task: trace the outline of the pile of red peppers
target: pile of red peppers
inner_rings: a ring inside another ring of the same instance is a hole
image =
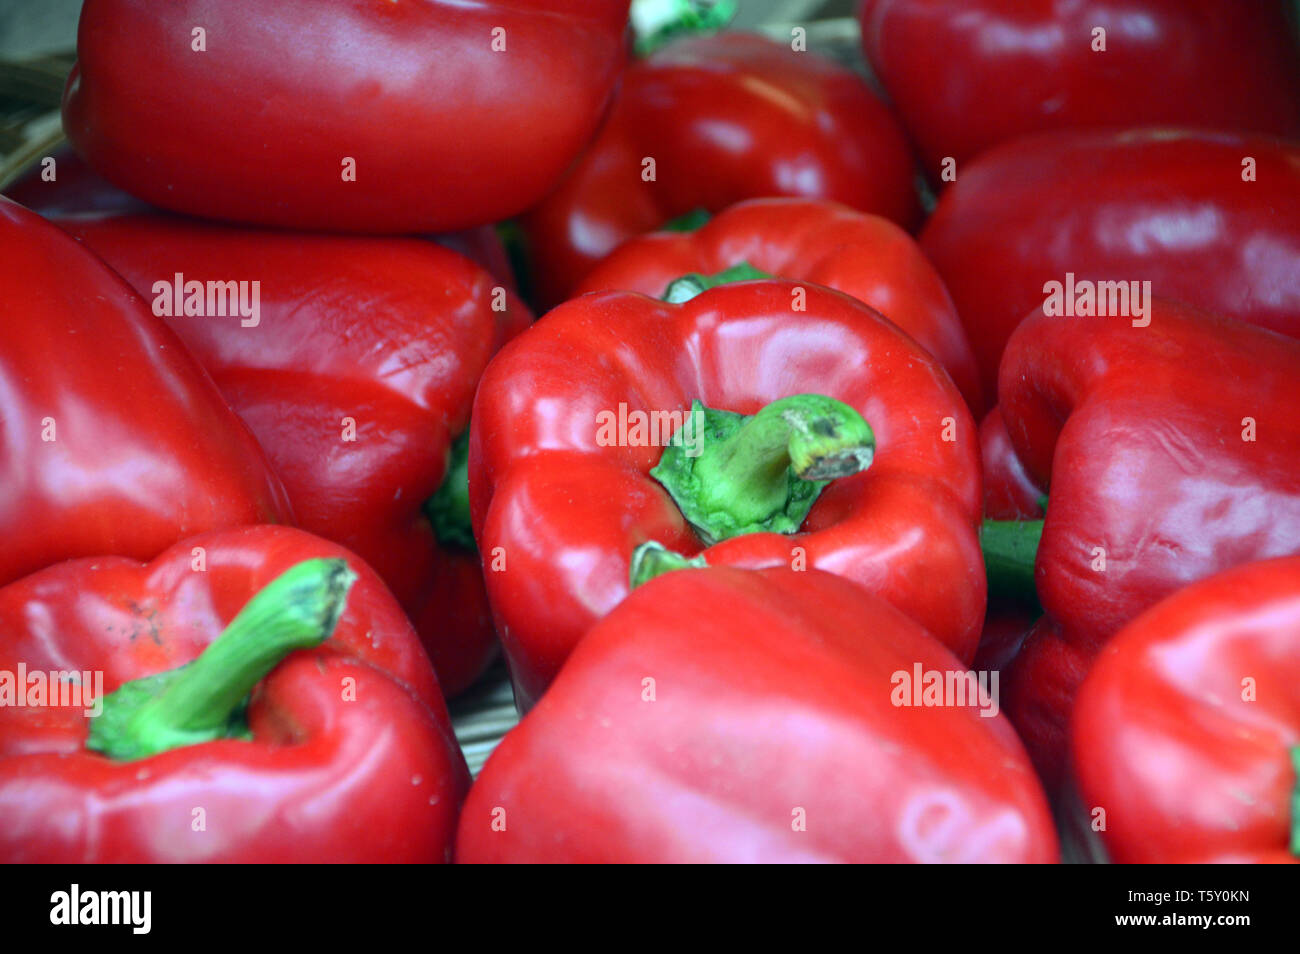
[[[1065,831],[1113,862],[1298,862],[1300,847],[1300,62],[1287,3],[1270,0],[862,0],[856,21],[869,72],[810,49],[807,28],[736,29],[713,0],[233,1],[86,0],[61,112],[67,140],[0,197],[0,862],[112,862],[1060,862]],[[472,780],[446,702],[499,676],[502,658],[521,718]]]

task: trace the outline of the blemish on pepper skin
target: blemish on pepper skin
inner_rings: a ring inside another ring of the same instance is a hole
[[[136,619],[136,623],[142,623],[148,627],[150,637],[157,646],[161,647],[163,643],[161,635],[161,630],[157,622],[158,612],[155,607],[146,611],[145,606],[128,598],[127,604],[130,611]],[[130,642],[134,642],[140,632],[139,625],[133,627],[128,638]]]

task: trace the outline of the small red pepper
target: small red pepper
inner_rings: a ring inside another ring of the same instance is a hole
[[[1099,832],[1113,861],[1127,863],[1298,862],[1300,850],[1300,557],[1247,564],[1187,586],[1136,618],[1102,649],[1079,693],[1072,728],[1075,772],[1093,829]]]
[[[976,414],[982,403],[974,356],[952,302],[939,276],[904,229],[881,217],[860,212],[827,200],[792,198],[760,198],[737,203],[695,229],[657,232],[629,239],[597,265],[574,290],[574,296],[596,290],[623,289],[660,297],[675,278],[692,273],[713,274],[744,264],[779,278],[818,283],[854,296],[886,316],[931,352],[951,375]]]
[[[1300,332],[1300,145],[1257,136],[1152,129],[1097,132],[1060,132],[1021,139],[996,148],[963,167],[955,183],[943,193],[919,240],[954,299],[976,355],[987,394],[993,394],[1004,347],[1015,327],[1047,298],[1047,282],[1149,281],[1152,293],[1297,337]]]
[[[60,564],[0,588],[0,694],[6,675],[24,674],[22,697],[0,707],[0,860],[10,862],[109,863],[176,862],[423,862],[447,860],[468,775],[431,667],[407,619],[373,571],[341,548],[292,528],[257,526],[203,535],[184,541],[146,565],[121,557],[86,558]],[[69,677],[85,688],[102,678],[103,696],[72,695]],[[36,701],[33,688],[44,683],[72,705],[51,705],[53,695]]]
[[[1031,475],[1051,485],[1046,517],[1039,532],[1026,521],[994,539],[986,526],[982,542],[991,569],[996,561],[1034,563],[1034,544],[1016,536],[1041,534],[1035,568],[1037,594],[1048,617],[1026,641],[1009,677],[1006,707],[1046,779],[1057,783],[1063,765],[1065,732],[1075,691],[1091,660],[1108,639],[1143,610],[1187,584],[1242,563],[1300,552],[1300,421],[1294,409],[1300,372],[1300,341],[1157,298],[1143,326],[1128,318],[1028,318],[1011,338],[1001,371],[1000,407],[1013,445]]]
[[[311,235],[250,230],[161,216],[114,216],[62,220],[61,224],[121,273],[183,339],[263,445],[288,489],[299,526],[348,547],[377,570],[415,622],[449,696],[466,688],[482,673],[497,651],[473,541],[466,500],[463,441],[477,380],[495,349],[531,321],[531,315],[505,287],[463,257],[425,240]],[[258,283],[259,315],[249,319],[232,306],[219,315],[185,313],[191,282],[213,282]]]
[[[679,39],[628,67],[607,123],[575,168],[524,220],[539,294],[544,305],[557,305],[601,258],[625,240],[700,209],[716,212],[743,199],[780,195],[831,199],[887,218],[909,229],[918,222],[920,208],[913,181],[912,161],[903,132],[890,111],[856,72],[788,44],[739,31]]]
[[[217,219],[293,228],[371,232],[445,231],[488,223],[519,213],[544,196],[595,132],[625,60],[628,0],[421,0],[417,2],[343,2],[339,0],[227,0],[215,5],[205,0],[86,0],[79,21],[77,57],[64,97],[63,124],[74,146],[103,177],[156,206]]]
[[[466,801],[457,838],[458,862],[1055,862],[1057,843],[1045,797],[1013,729],[992,707],[997,688],[982,696],[963,663],[897,610],[859,587],[817,570],[711,568],[673,571],[640,587],[584,638],[547,694],[494,751]],[[936,674],[942,686],[964,684],[962,699],[932,690]]]
[[[485,372],[475,401],[469,455],[471,508],[492,606],[522,708],[532,705],[586,630],[627,595],[633,550],[650,539],[715,565],[819,567],[852,579],[914,617],[965,661],[973,655],[984,610],[985,582],[978,544],[980,485],[975,424],[950,378],[920,345],[859,301],[817,285],[777,281],[750,281],[716,286],[677,306],[627,292],[594,293],[566,302],[502,349]],[[696,276],[680,284],[680,291],[711,283]]]
[[[63,559],[109,552],[148,560],[183,537],[211,529],[288,519],[291,513],[285,491],[247,427],[236,417],[184,346],[105,265],[58,229],[6,199],[0,198],[0,283],[5,290],[8,319],[0,322],[0,537],[0,585]]]

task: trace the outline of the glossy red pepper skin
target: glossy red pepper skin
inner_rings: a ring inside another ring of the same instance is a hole
[[[859,75],[812,53],[793,51],[789,45],[738,31],[678,40],[628,67],[609,119],[594,143],[559,187],[524,218],[539,294],[545,305],[558,304],[599,260],[621,242],[699,208],[715,212],[744,199],[780,195],[830,199],[883,216],[907,228],[917,224],[920,208],[914,186],[912,161],[901,127]],[[643,161],[654,158],[655,181],[643,181]]]
[[[434,674],[410,624],[374,572],[342,548],[293,528],[258,526],[191,537],[145,565],[120,557],[87,558],[60,564],[0,589],[0,664],[5,669],[102,671],[104,693],[124,682],[180,665],[196,657],[259,589],[297,562],[315,557],[344,558],[358,577],[334,635],[320,647],[291,654],[254,690],[248,714],[253,740],[221,740],[176,748],[142,760],[118,761],[85,749],[89,720],[81,707],[0,706],[0,857],[5,861],[77,863],[206,862],[398,862],[446,860],[468,778]],[[193,829],[195,807],[203,807],[206,829]],[[206,570],[194,570],[195,548],[202,548]],[[355,680],[352,701],[341,690],[346,679]]]
[[[0,322],[0,428],[4,438],[0,456],[0,585],[61,560],[108,551],[146,560],[185,536],[211,529],[291,518],[286,492],[257,443],[181,343],[117,275],[60,230],[8,200],[0,199],[0,285],[5,288],[7,319]]]
[[[941,280],[909,234],[890,221],[825,200],[794,198],[766,198],[744,201],[725,210],[698,229],[688,232],[661,231],[630,239],[599,263],[574,290],[575,295],[597,290],[622,289],[659,297],[673,280],[689,273],[713,274],[743,262],[778,278],[819,283],[851,295],[876,309],[922,344],[947,370],[977,414],[982,403],[974,357],[952,302]]]
[[[1033,678],[1011,679],[1007,709],[1047,778],[1059,777],[1070,702],[1088,662],[1114,633],[1155,602],[1190,583],[1238,564],[1300,552],[1300,421],[1295,414],[1296,381],[1300,379],[1300,341],[1174,303],[1155,300],[1147,327],[1134,327],[1127,318],[1028,318],[1011,339],[1001,371],[1000,405],[1012,443],[1031,474],[1050,485],[1050,499],[1036,564],[1037,595],[1056,628],[1028,639],[1016,664]]]
[[[489,274],[461,256],[425,240],[261,232],[161,216],[62,219],[61,224],[103,258],[151,301],[155,281],[172,285],[177,272],[189,280],[260,280],[260,318],[256,327],[243,327],[241,317],[171,316],[165,319],[210,373],[232,407],[260,439],[287,488],[299,526],[348,547],[377,570],[416,624],[449,696],[464,689],[481,674],[497,652],[476,554],[440,544],[422,507],[444,479],[451,443],[467,428],[476,382],[495,349],[530,322],[531,314]],[[344,436],[352,420],[356,438]]]
[[[516,214],[544,196],[595,131],[625,58],[628,0],[517,0],[466,4],[450,0],[416,2],[287,0],[275,3],[196,0],[159,4],[143,0],[88,0],[81,13],[77,60],[64,97],[64,125],[74,146],[104,177],[155,205],[204,217],[295,228],[376,232],[444,231],[487,223]],[[204,52],[194,50],[196,28],[205,29]],[[345,159],[355,160],[355,177],[345,179]]]
[[[964,163],[992,146],[1024,134],[1076,128],[1152,124],[1239,130],[1286,136],[1300,134],[1300,70],[1284,3],[1270,0],[1033,0],[1011,3],[1001,0],[865,0],[860,10],[864,51],[922,154],[927,174],[937,180],[944,156],[957,160],[957,181],[965,174]],[[1106,51],[1093,51],[1095,28],[1106,30]]]
[[[1055,862],[1056,839],[1043,793],[1010,726],[1001,716],[983,717],[975,707],[901,707],[891,701],[891,680],[896,672],[965,670],[963,664],[909,619],[883,601],[828,573],[771,569],[756,572],[719,568],[671,572],[640,587],[585,637],[544,699],[495,749],[466,802],[457,838],[457,862]],[[807,830],[797,830],[802,808]]]
[[[1300,146],[1256,137],[1161,130],[1061,133],[1028,138],[1001,146],[963,168],[953,186],[944,192],[921,237],[921,245],[942,276],[968,332],[987,389],[993,389],[1005,343],[1025,315],[1044,302],[1046,281],[1065,282],[1067,271],[1087,280],[1150,280],[1152,293],[1295,336],[1300,334],[1300,286],[1295,277],[1300,265]],[[1257,181],[1243,182],[1243,158],[1255,158]]]
[[[1128,863],[1298,862],[1289,849],[1297,779],[1290,752],[1300,741],[1300,558],[1286,558],[1241,566],[1184,588],[1135,619],[1101,651],[1079,695],[1072,728],[1074,762],[1086,809],[1104,808],[1105,828],[1100,834],[1113,861]]]
[[[591,293],[557,308],[501,350],[483,376],[475,402],[469,456],[471,510],[493,610],[521,707],[533,704],[586,630],[627,596],[632,549],[649,539],[684,554],[702,553],[711,565],[790,566],[802,546],[807,566],[847,576],[914,617],[964,660],[973,655],[984,610],[985,586],[978,540],[980,485],[975,426],[951,379],[917,343],[862,303],[821,286],[764,281],[721,285],[679,306],[624,292]],[[706,406],[751,415],[772,400],[807,392],[829,395],[857,409],[875,430],[877,446],[870,469],[827,485],[796,536],[750,532],[706,548],[662,486],[647,472],[661,460],[662,446],[601,446],[596,415],[626,406],[633,411],[685,411],[696,398]],[[793,294],[803,288],[805,311],[792,311]]]

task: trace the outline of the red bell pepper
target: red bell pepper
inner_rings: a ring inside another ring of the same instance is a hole
[[[285,492],[258,445],[181,343],[106,266],[58,229],[4,198],[0,198],[0,285],[5,289],[7,318],[0,322],[0,534],[0,585],[63,559],[109,552],[147,560],[183,537],[211,529],[287,519],[291,514]]]
[[[1114,861],[1128,863],[1297,862],[1300,848],[1300,559],[1292,557],[1242,566],[1188,586],[1136,618],[1102,650],[1080,692],[1072,727],[1074,766],[1090,818]]]
[[[104,177],[157,206],[214,218],[289,227],[378,232],[444,231],[491,222],[523,211],[547,193],[595,131],[625,59],[628,0],[497,0],[467,4],[453,0],[392,3],[343,0],[229,0],[216,4],[203,0],[87,0],[80,16],[78,55],[64,98],[64,125],[74,146]]]
[[[160,312],[212,375],[233,408],[251,426],[286,484],[299,526],[348,547],[378,571],[416,624],[449,695],[464,689],[481,674],[496,653],[496,645],[464,499],[463,447],[454,461],[451,446],[466,430],[477,380],[496,347],[531,321],[530,313],[492,277],[462,257],[424,240],[310,235],[254,231],[157,216],[126,216],[64,220],[63,225],[122,274]],[[240,314],[194,316],[177,303],[177,273],[184,291],[190,281],[258,281],[260,286],[257,322]]]
[[[1173,303],[1155,300],[1144,328],[1125,318],[1028,318],[1012,337],[1002,366],[1000,405],[1012,443],[1031,474],[1051,487],[1036,560],[1037,595],[1050,618],[1026,640],[1010,676],[1005,706],[1048,781],[1059,781],[1068,713],[1081,677],[1104,642],[1147,607],[1191,582],[1245,562],[1300,552],[1300,419],[1295,416],[1296,381],[1300,380],[1300,341]],[[991,538],[986,527],[983,543],[988,556]]]
[[[886,602],[835,576],[817,571],[716,569],[672,571],[638,589],[585,637],[548,693],[494,751],[466,801],[457,836],[457,862],[1055,862],[1058,847],[1043,792],[1010,725],[973,689],[963,663]],[[964,680],[961,701],[936,692],[937,705],[916,704],[920,684],[935,675]]]
[[[469,452],[471,510],[491,602],[522,709],[532,705],[586,630],[627,595],[633,549],[651,539],[689,556],[701,554],[713,565],[818,567],[853,579],[917,620],[965,661],[972,657],[984,611],[985,583],[978,543],[980,486],[975,425],[949,376],[917,343],[864,304],[820,285],[753,281],[717,286],[678,306],[627,292],[596,293],[566,302],[502,349],[485,372],[475,401]]]
[[[954,185],[945,192],[921,237],[922,247],[945,280],[974,348],[988,394],[995,388],[999,362],[1008,337],[1025,315],[1044,301],[1047,281],[1150,280],[1152,293],[1295,336],[1300,334],[1300,146],[1264,138],[1161,130],[1063,133],[1023,139],[995,149],[963,169]],[[1255,181],[1245,181],[1247,159],[1253,159]]]
[[[9,863],[446,861],[468,776],[431,668],[407,619],[372,570],[341,548],[292,528],[258,526],[191,537],[145,565],[120,557],[84,558],[52,567],[0,589],[0,687],[16,695],[0,708],[0,859]]]
[[[689,273],[713,274],[744,263],[780,278],[814,282],[845,292],[873,307],[911,335],[942,363],[977,414],[981,403],[978,378],[972,350],[950,298],[936,272],[908,234],[888,220],[824,200],[792,198],[766,198],[737,203],[694,230],[658,232],[630,239],[598,264],[575,289],[574,295],[596,290],[623,289],[661,296],[672,280]]]
[[[1284,3],[1275,0],[1090,0],[865,0],[860,10],[864,51],[923,155],[927,174],[938,181],[944,157],[954,157],[960,182],[965,161],[999,143],[1026,133],[1073,128],[1147,124],[1178,125],[1290,135],[1300,132],[1300,70]]]
[[[729,32],[678,40],[628,67],[609,119],[587,153],[556,190],[523,219],[540,299],[548,306],[564,300],[577,282],[606,254],[623,241],[698,209],[718,211],[743,199],[778,195],[826,198],[884,216],[907,228],[916,224],[920,210],[912,179],[912,160],[900,126],[859,75],[849,69],[784,43],[745,33]]]

